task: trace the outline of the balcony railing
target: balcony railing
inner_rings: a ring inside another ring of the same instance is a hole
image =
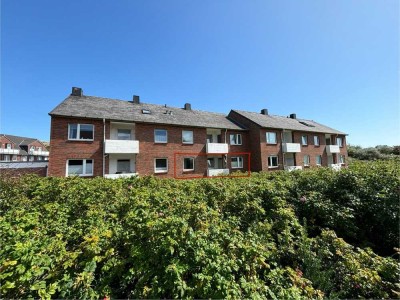
[[[335,153],[340,153],[340,147],[337,145],[326,145],[326,151],[328,154]]]
[[[228,153],[228,144],[224,143],[207,143],[206,146],[206,153],[209,154],[207,153],[217,154],[221,154]]]
[[[328,166],[334,170],[340,170],[341,168],[341,164],[328,164],[330,165]]]
[[[284,143],[283,142],[282,147],[283,152],[288,153],[296,153],[301,152],[301,148],[299,143]]]
[[[29,151],[30,156],[31,155],[42,156],[49,156],[49,151],[37,150],[32,150],[34,151]]]
[[[229,175],[229,169],[208,169],[207,171],[207,175],[210,176],[222,176]]]
[[[20,154],[20,150],[16,149],[6,149],[0,148],[0,154]]]
[[[285,166],[284,168],[285,170],[290,172],[291,171],[297,170],[301,170],[304,168],[301,166]]]
[[[139,141],[133,140],[106,140],[105,143],[105,153],[108,154],[135,154],[139,153]]]
[[[119,174],[105,174],[104,177],[106,178],[113,179],[124,178],[128,178],[133,176],[137,176],[139,174],[135,173],[121,173]]]

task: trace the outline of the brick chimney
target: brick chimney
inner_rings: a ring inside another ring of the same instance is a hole
[[[74,96],[79,96],[79,97],[83,96],[83,90],[81,88],[77,87],[72,87],[72,90],[71,95]]]
[[[291,114],[290,115],[291,120],[292,119],[296,119],[296,115],[297,114],[293,113]]]
[[[268,109],[262,109],[261,112],[261,114],[266,115],[268,115]]]
[[[186,110],[191,110],[191,104],[189,103],[185,103],[184,108]]]
[[[134,95],[133,98],[133,103],[136,104],[140,104],[140,97],[136,95]]]

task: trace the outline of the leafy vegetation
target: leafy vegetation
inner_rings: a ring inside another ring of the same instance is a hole
[[[184,181],[174,180],[160,180],[152,177],[136,178],[122,180],[24,177],[19,179],[1,178],[0,183],[0,292],[4,298],[97,298],[101,297],[122,298],[269,298],[273,299],[332,298],[398,298],[400,269],[398,261],[399,227],[399,160],[355,162],[347,169],[337,172],[322,168],[299,172],[280,172],[255,174],[247,178],[227,178]]]
[[[349,145],[348,148],[348,155],[352,158],[363,160],[391,159],[397,157],[399,157],[400,153],[400,146],[395,146],[379,145],[375,147],[363,148],[360,146],[355,146]]]

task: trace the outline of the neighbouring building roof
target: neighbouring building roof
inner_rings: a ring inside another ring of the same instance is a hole
[[[19,146],[23,146],[31,144],[33,142],[38,141],[37,139],[33,138],[24,137],[11,135],[5,134],[0,134],[0,136],[3,136],[10,140],[12,142]]]
[[[245,130],[243,128],[228,119],[226,115],[217,113],[195,110],[186,110],[183,108],[179,108],[143,103],[138,104],[131,101],[126,101],[114,99],[90,96],[71,96],[67,98],[48,114],[52,116],[59,116],[104,119],[116,121],[127,121],[143,123],[147,123],[164,124],[195,127],[218,128],[240,130]]]
[[[267,115],[259,113],[254,112],[250,112],[238,110],[231,110],[241,115],[251,121],[263,128],[270,128],[285,129],[297,131],[302,131],[315,132],[335,134],[346,134],[342,132],[321,124],[316,122],[312,120],[300,119],[293,119],[289,117],[278,116],[274,115]]]

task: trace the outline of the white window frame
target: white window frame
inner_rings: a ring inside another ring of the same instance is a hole
[[[9,154],[5,154],[4,157],[4,161],[11,161],[11,158]]]
[[[277,133],[275,132],[266,132],[266,143],[269,144],[277,144]],[[274,136],[274,141],[271,141],[269,137],[270,134]]]
[[[84,159],[75,158],[71,159],[67,159],[66,164],[66,176],[77,176],[82,177],[93,176],[94,166],[94,159]],[[69,174],[69,161],[73,161],[71,160],[80,160],[82,161],[82,165],[83,173],[81,174]],[[92,171],[91,173],[87,173],[86,166],[88,160],[91,160],[92,162]]]
[[[193,131],[189,130],[182,130],[182,143],[185,144],[193,144],[194,142],[194,136]],[[190,133],[191,135],[191,141],[184,141],[184,137],[185,133]]]
[[[308,135],[302,135],[301,138],[301,145],[303,146],[307,146],[308,144]]]
[[[304,155],[303,158],[303,165],[306,166],[310,166],[310,155]],[[307,164],[305,161],[306,156],[308,158],[307,160]]]
[[[238,133],[234,134],[230,134],[230,144],[233,145],[242,145],[242,135]]]
[[[10,143],[6,143],[6,145],[5,149],[12,149],[12,144]]]
[[[168,158],[155,158],[154,161],[154,172],[157,173],[167,173],[168,171]],[[157,169],[157,160],[165,160],[166,162],[166,168],[161,169]]]
[[[343,138],[341,137],[336,137],[336,143],[339,147],[343,147]]]
[[[164,144],[168,143],[168,131],[165,129],[155,129],[154,132],[154,143],[160,143]],[[165,141],[161,141],[157,140],[157,132],[165,132]]]
[[[343,165],[345,164],[346,158],[345,160],[345,155],[341,154],[339,156],[339,163]]]
[[[95,127],[93,124],[69,123],[68,126],[68,140],[79,141],[92,141],[94,140],[95,132],[94,134]],[[86,139],[80,138],[80,126],[83,125],[92,126],[92,138],[90,139]],[[75,138],[71,138],[70,135],[70,129],[71,125],[76,125],[77,127],[77,137]]]
[[[314,135],[314,145],[316,146],[320,146],[320,139],[318,135]]]
[[[242,169],[243,167],[243,157],[239,156],[237,157],[231,157],[231,168],[234,169]],[[233,165],[233,161],[235,161],[236,159],[237,166],[234,167]]]
[[[194,171],[195,167],[195,161],[194,157],[184,157],[183,160],[183,171]],[[188,159],[192,160],[192,162],[193,168],[189,169],[185,169],[185,160],[186,160]]]
[[[269,156],[268,157],[268,168],[278,168],[279,166],[279,156],[277,155],[271,155]],[[273,165],[273,160],[271,159],[276,158],[276,165]]]
[[[12,155],[12,158],[11,156],[12,161],[17,161],[17,155]]]
[[[316,164],[317,166],[321,166],[322,164],[322,155],[316,155]],[[319,159],[319,163],[318,161]]]

